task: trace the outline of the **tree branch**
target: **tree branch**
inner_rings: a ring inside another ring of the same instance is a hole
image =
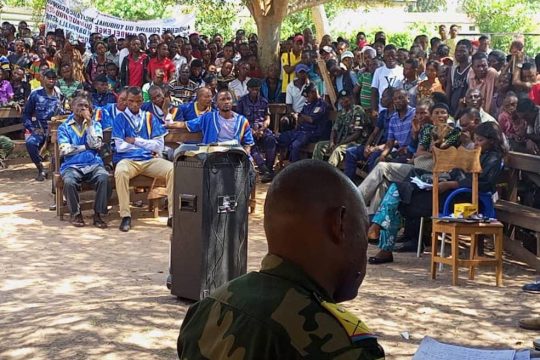
[[[331,0],[297,0],[293,1],[290,1],[288,7],[288,11],[287,13],[288,15],[293,13],[301,11],[305,9],[310,8],[329,2]]]

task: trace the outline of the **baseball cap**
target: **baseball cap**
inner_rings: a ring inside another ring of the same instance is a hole
[[[304,37],[302,35],[298,35],[294,37],[294,41],[295,43],[297,42],[301,42],[303,45],[304,41]]]
[[[56,72],[54,70],[50,69],[49,69],[43,73],[43,76],[49,78],[56,78],[58,77]]]
[[[346,58],[354,58],[354,56],[352,52],[350,51],[345,51],[341,56],[341,58],[342,60]]]
[[[295,73],[298,73],[302,71],[307,72],[309,72],[310,68],[307,65],[303,64],[298,64],[295,69]]]
[[[261,86],[261,82],[260,80],[255,78],[251,78],[247,83],[247,88],[260,88]]]
[[[332,53],[333,52],[333,48],[327,45],[328,46],[325,46],[321,49],[324,51],[328,53]]]

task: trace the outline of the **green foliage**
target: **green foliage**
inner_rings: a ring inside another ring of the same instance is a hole
[[[474,19],[481,32],[488,33],[525,33],[533,30],[533,25],[532,17],[540,8],[537,2],[526,0],[463,0],[463,8],[467,15]],[[513,37],[511,35],[496,35],[491,38],[492,48],[508,50]],[[527,45],[527,51],[532,49]]]
[[[164,14],[168,6],[173,4],[175,1],[136,0],[138,1],[114,0],[94,0],[93,4],[98,10],[123,19],[130,20],[149,20],[164,17]]]
[[[432,12],[445,11],[447,7],[447,0],[417,0],[413,4],[408,6],[409,12]]]
[[[313,32],[315,30],[313,22],[311,9],[307,9],[288,15],[284,20],[282,24],[281,31],[281,38],[286,38],[292,36],[296,33],[300,33],[306,28],[311,28]],[[343,5],[339,1],[332,1],[324,4],[325,11],[328,18],[329,22],[331,22]]]

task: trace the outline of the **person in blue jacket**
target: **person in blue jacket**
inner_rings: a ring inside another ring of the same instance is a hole
[[[177,121],[184,121],[182,113],[179,107],[172,105],[168,96],[165,95],[164,91],[161,87],[153,85],[148,89],[148,93],[151,101],[142,103],[141,110],[150,112],[163,124],[172,122]]]
[[[249,155],[251,147],[254,143],[252,132],[249,122],[245,116],[235,113],[232,109],[232,93],[228,90],[221,90],[217,96],[217,101],[218,111],[210,112],[204,114],[192,120],[178,123],[177,127],[184,128],[191,132],[202,132],[203,137],[202,144],[209,144],[230,141],[235,141],[242,146]]]
[[[96,119],[96,112],[92,113],[91,104],[85,96],[76,96],[72,101],[72,107],[73,113],[59,126],[57,135],[61,159],[60,171],[64,185],[64,192],[71,215],[71,223],[77,227],[85,226],[79,202],[79,195],[78,190],[84,181],[96,187],[96,193],[94,207],[93,225],[99,228],[107,228],[107,225],[100,216],[107,213],[107,205],[111,190],[109,182],[109,175],[105,168],[99,153],[102,143],[103,136],[101,122]]]
[[[23,124],[26,130],[30,131],[30,135],[26,140],[26,147],[29,154],[38,171],[38,174],[35,180],[40,181],[44,181],[47,175],[42,163],[42,158],[40,154],[40,149],[44,144],[48,135],[48,122],[52,117],[63,113],[61,94],[56,87],[57,75],[54,70],[47,70],[43,75],[43,87],[36,90],[31,93],[23,111],[22,118]]]
[[[197,90],[196,100],[191,102],[180,105],[180,110],[182,113],[183,121],[187,121],[192,120],[206,113],[214,110],[212,102],[213,100],[212,93],[211,89],[206,87],[202,87]]]

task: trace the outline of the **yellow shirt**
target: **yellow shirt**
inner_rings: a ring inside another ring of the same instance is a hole
[[[455,51],[457,44],[457,43],[459,40],[457,37],[455,38],[450,38],[446,39],[444,43],[449,47],[449,56],[453,58],[454,58]]]
[[[285,53],[281,55],[282,75],[282,93],[286,93],[287,87],[289,83],[295,79],[295,72],[288,74],[285,71],[283,67],[287,65],[294,66],[300,62],[301,58],[301,54],[297,56],[291,50],[289,53]]]

